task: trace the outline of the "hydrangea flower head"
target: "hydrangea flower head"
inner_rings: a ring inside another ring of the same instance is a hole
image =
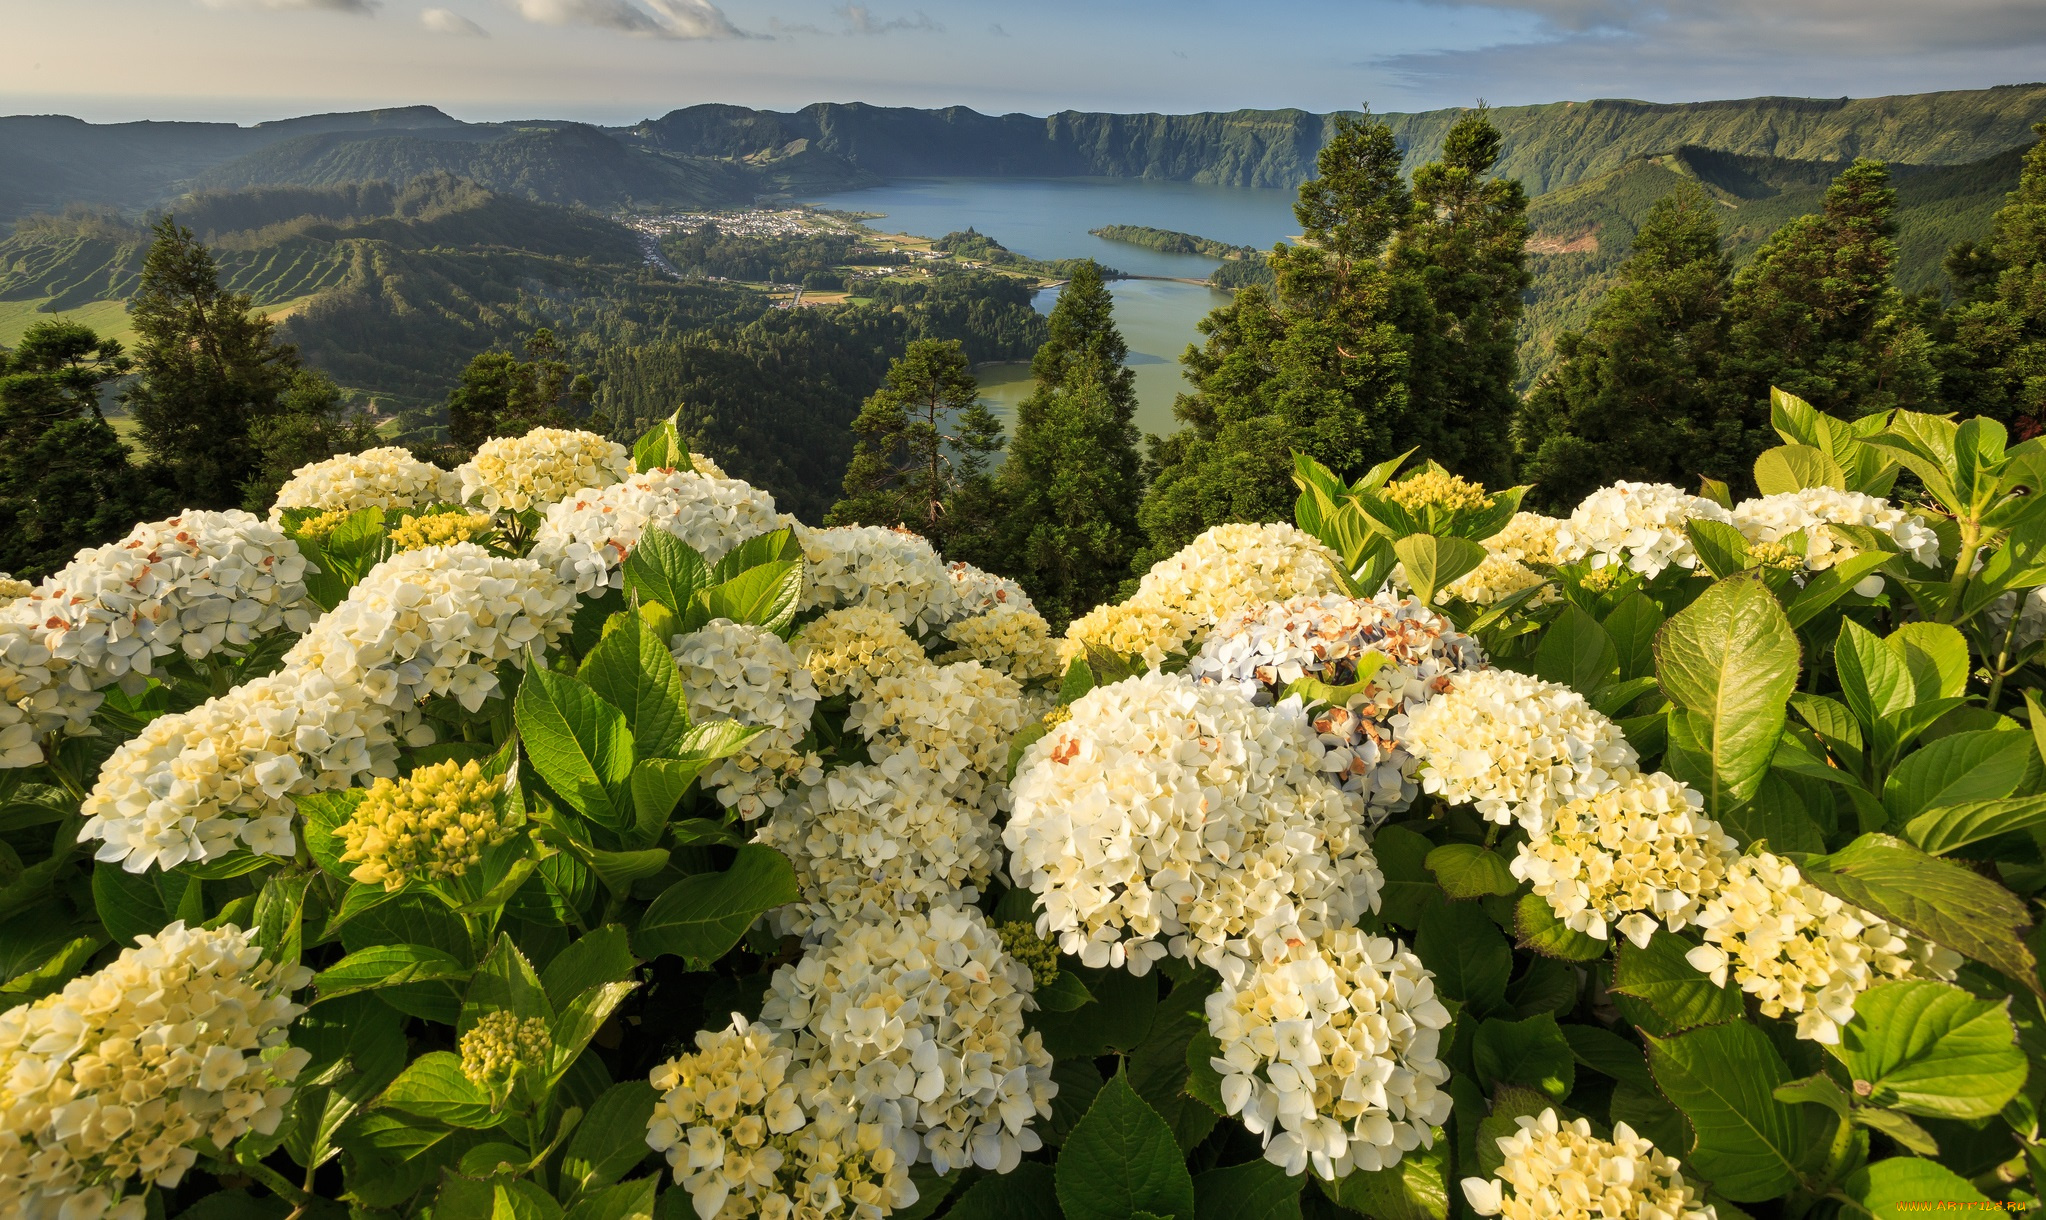
[[[1323,747],[1296,700],[1262,708],[1236,689],[1180,675],[1153,673],[1096,688],[1070,705],[1070,717],[1024,751],[1012,788],[1014,810],[1004,834],[1014,881],[1037,894],[1039,931],[1090,967],[1123,967],[1140,976],[1167,953],[1217,966],[1227,957],[1261,958],[1375,909],[1383,879],[1364,837],[1364,800],[1326,781]]]
[[[827,612],[805,625],[790,643],[800,664],[810,672],[820,696],[830,698],[849,691],[858,696],[871,681],[900,669],[922,665],[927,660],[924,650],[907,633],[896,618],[884,610],[866,606],[851,606]]]
[[[551,506],[535,535],[532,557],[582,593],[624,586],[623,562],[650,527],[662,530],[688,544],[713,564],[739,543],[784,525],[771,495],[744,482],[705,475],[691,470],[660,469],[631,475],[620,482],[580,489]]]
[[[1552,813],[1564,803],[1606,792],[1636,774],[1638,757],[1616,725],[1570,688],[1506,670],[1481,670],[1457,674],[1445,692],[1410,712],[1406,728],[1406,746],[1420,761],[1421,787],[1453,803],[1472,803],[1486,820],[1504,824],[1516,818],[1531,835],[1545,834]]]
[[[345,514],[363,508],[414,508],[461,498],[461,479],[453,473],[413,457],[409,451],[399,446],[383,446],[352,454],[341,455],[299,467],[280,489],[271,510],[271,522],[276,524],[284,510],[300,507]]]
[[[555,1048],[548,1021],[541,1017],[520,1018],[511,1012],[499,1010],[485,1013],[475,1025],[461,1035],[458,1045],[462,1073],[471,1082],[489,1091],[500,1092],[509,1086],[516,1072],[544,1073]]]
[[[844,526],[825,529],[798,528],[807,564],[803,609],[863,606],[889,613],[913,635],[923,636],[956,618],[962,588],[927,540],[907,530],[875,526]]]
[[[724,716],[742,725],[765,728],[702,780],[726,807],[736,807],[743,818],[755,819],[781,803],[787,788],[794,783],[817,783],[822,777],[820,760],[799,750],[819,696],[809,671],[801,666],[789,645],[769,630],[720,618],[672,641],[671,651],[681,673],[686,703],[695,717]]]
[[[480,542],[493,530],[493,519],[488,513],[457,511],[413,516],[390,531],[389,538],[395,552],[404,552],[468,542]]]
[[[1557,552],[1558,537],[1563,521],[1525,510],[1515,513],[1498,532],[1483,540],[1483,544],[1492,555],[1527,565],[1552,566],[1560,562]]]
[[[1691,570],[1699,562],[1686,531],[1686,523],[1696,518],[1731,524],[1731,514],[1718,503],[1666,484],[1619,481],[1586,497],[1557,531],[1556,554],[1564,562],[1588,561],[1592,567],[1624,566],[1652,578],[1671,565]]]
[[[1022,586],[1015,580],[993,574],[964,561],[953,561],[946,566],[955,590],[954,613],[961,617],[980,615],[1004,608],[1034,612],[1034,604]]]
[[[1257,963],[1229,962],[1222,985],[1206,1002],[1209,1027],[1223,1051],[1211,1064],[1222,1075],[1221,1092],[1225,1108],[1265,1141],[1265,1158],[1296,1175],[1311,1167],[1324,1180],[1392,1166],[1415,1147],[1432,1146],[1432,1128],[1447,1120],[1453,1101],[1442,1087],[1450,1073],[1439,1057],[1440,1034],[1452,1016],[1434,994],[1433,977],[1414,954],[1392,940],[1339,926],[1313,939],[1284,946],[1277,956]]]
[[[1052,639],[1047,622],[1032,609],[1021,606],[1000,605],[987,612],[953,622],[944,628],[943,635],[954,647],[937,657],[942,662],[975,660],[1008,674],[1020,683],[1056,676],[1063,672],[1057,643]]]
[[[1762,1013],[1768,1017],[1796,1016],[1798,1037],[1829,1044],[1838,1043],[1840,1027],[1852,1019],[1855,997],[1880,981],[1913,977],[1951,977],[1961,962],[1957,954],[1923,941],[1805,881],[1794,864],[1766,851],[1733,860],[1723,883],[1692,919],[1703,932],[1705,944],[1691,950],[1686,960],[1722,987],[1731,981],[1759,1000]]]
[[[1563,1122],[1552,1107],[1537,1115],[1518,1116],[1516,1133],[1496,1139],[1504,1159],[1497,1178],[1467,1177],[1461,1182],[1466,1199],[1477,1214],[1512,1220],[1716,1220],[1715,1208],[1703,1200],[1702,1190],[1685,1179],[1679,1161],[1662,1153],[1624,1122],[1615,1123],[1611,1141],[1595,1136],[1587,1119]]]
[[[379,778],[336,833],[345,845],[341,861],[358,865],[349,875],[360,884],[382,884],[386,890],[396,891],[412,881],[434,881],[461,876],[480,863],[485,850],[514,836],[518,831],[504,820],[496,800],[505,788],[503,778],[486,775],[474,759],[459,763],[452,760],[429,764],[398,780]]]
[[[1806,536],[1804,566],[1816,572],[1859,552],[1850,539],[1827,527],[1833,525],[1862,526],[1888,535],[1904,553],[1925,566],[1938,566],[1941,548],[1938,536],[1923,519],[1899,509],[1884,498],[1822,486],[1756,498],[1736,505],[1731,521],[1752,544],[1776,543],[1801,530]]]
[[[130,1215],[133,1209],[122,1197],[135,1183],[174,1188],[196,1161],[198,1140],[223,1148],[251,1130],[268,1135],[278,1128],[309,1054],[286,1044],[287,1027],[303,1009],[289,995],[309,982],[310,970],[272,964],[236,925],[198,930],[178,921],[138,940],[103,969],[71,980],[59,992],[0,1014],[0,1080],[5,1080],[4,1128],[0,1128],[0,1214],[32,1220],[71,1220],[73,1216]]]
[[[585,431],[540,427],[516,437],[495,438],[484,442],[472,459],[457,469],[460,500],[488,510],[546,508],[586,489],[601,488],[618,482],[630,474],[630,455],[622,445]]]
[[[1490,508],[1495,501],[1483,486],[1431,465],[1403,478],[1385,484],[1377,494],[1414,514],[1432,510],[1449,513]]]
[[[1564,803],[1553,814],[1547,831],[1520,845],[1510,868],[1515,877],[1528,882],[1567,927],[1600,939],[1610,939],[1614,929],[1644,948],[1658,925],[1677,931],[1696,918],[1702,901],[1717,892],[1737,851],[1735,841],[1703,813],[1704,796],[1661,772],[1629,775],[1614,788]]]

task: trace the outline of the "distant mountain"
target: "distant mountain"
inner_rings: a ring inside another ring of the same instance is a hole
[[[1309,176],[1334,117],[1294,109],[1180,115],[1062,112],[1048,116],[982,114],[966,108],[916,109],[822,102],[790,113],[723,105],[693,106],[619,130],[551,120],[471,125],[427,107],[312,116],[246,127],[199,123],[90,124],[51,115],[0,118],[0,221],[81,201],[141,211],[197,188],[329,184],[448,172],[538,200],[610,209],[625,203],[683,206],[744,202],[760,194],[819,193],[906,175],[1143,177],[1227,185],[1290,188]],[[1633,160],[1684,148],[1828,164],[1868,155],[1910,164],[1949,165],[1975,162],[2029,141],[2029,124],[2046,116],[2046,84],[1868,99],[1767,98],[1669,105],[1610,100],[1496,108],[1492,113],[1505,138],[1501,168],[1539,195],[1618,170]],[[1461,109],[1386,115],[1414,164],[1432,158]]]

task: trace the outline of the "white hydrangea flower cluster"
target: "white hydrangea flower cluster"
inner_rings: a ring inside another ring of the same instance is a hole
[[[608,486],[585,488],[551,506],[536,533],[531,555],[582,594],[624,586],[623,561],[650,527],[661,529],[684,541],[713,564],[741,541],[782,527],[772,495],[741,481],[712,477],[693,471],[664,469],[640,473]]]
[[[927,660],[923,649],[903,628],[898,619],[884,611],[863,605],[829,611],[804,626],[790,643],[799,663],[811,673],[819,694],[827,699],[849,691],[856,696],[863,694],[873,680],[900,669],[922,665]]]
[[[122,1198],[134,1183],[174,1188],[197,1160],[193,1142],[203,1139],[223,1148],[249,1131],[275,1132],[309,1054],[285,1044],[287,1027],[303,1009],[289,995],[310,982],[310,970],[264,962],[259,949],[233,924],[205,931],[177,921],[138,941],[102,970],[70,980],[60,992],[0,1014],[0,1214],[32,1220],[83,1220],[140,1215],[141,1197]]]
[[[1202,643],[1211,628],[1251,607],[1305,595],[1338,592],[1340,560],[1320,542],[1289,524],[1224,524],[1210,528],[1179,551],[1154,565],[1140,580],[1137,592],[1118,607],[1100,607],[1069,625],[1061,660],[1068,663],[1089,644],[1127,655],[1140,655],[1155,669],[1169,654],[1188,651]]]
[[[280,489],[269,515],[275,525],[285,510],[298,508],[347,512],[368,508],[415,508],[461,498],[461,481],[458,475],[417,459],[401,446],[382,446],[358,453],[340,455],[299,467]]]
[[[490,439],[479,447],[475,456],[456,470],[461,501],[490,510],[507,509],[515,511],[547,507],[587,489],[601,488],[622,481],[630,472],[630,455],[624,446],[587,431],[541,427],[519,436]]]
[[[1554,566],[1558,561],[1558,536],[1564,523],[1558,519],[1528,511],[1519,511],[1496,533],[1482,542],[1490,554],[1525,565]]]
[[[1703,812],[1704,796],[1664,773],[1632,774],[1610,790],[1564,803],[1554,814],[1546,831],[1521,844],[1510,868],[1514,876],[1529,883],[1567,927],[1598,939],[1611,939],[1612,928],[1644,948],[1658,925],[1677,931],[1696,918],[1702,901],[1716,893],[1737,853],[1737,843]]]
[[[1503,824],[1516,819],[1532,835],[1545,834],[1555,811],[1569,801],[1597,796],[1636,774],[1639,757],[1615,724],[1569,687],[1505,670],[1479,670],[1452,675],[1446,691],[1409,712],[1405,740],[1408,749],[1419,759],[1422,788],[1453,803],[1472,803],[1486,820]]]
[[[954,614],[961,617],[982,615],[1004,607],[1024,611],[1034,611],[1034,604],[1022,586],[1014,580],[991,573],[964,561],[953,561],[946,566],[955,591]]]
[[[906,666],[875,678],[852,704],[846,724],[867,739],[870,755],[880,762],[902,752],[915,757],[920,767],[939,775],[948,789],[964,789],[968,800],[978,800],[981,778],[1005,765],[1009,740],[1021,727],[1020,689],[1014,680],[973,660],[954,664]]]
[[[1852,1019],[1856,996],[1880,981],[1913,977],[1951,977],[1962,961],[1956,953],[1925,942],[1805,881],[1794,864],[1766,851],[1733,860],[1723,883],[1693,918],[1706,943],[1689,951],[1687,961],[1722,987],[1731,980],[1758,1000],[1764,1016],[1796,1015],[1798,1037],[1828,1044],[1838,1043],[1840,1027]]]
[[[13,577],[11,574],[0,573],[0,604],[29,596],[34,590],[33,584],[29,581]]]
[[[70,679],[97,688],[123,679],[132,688],[152,672],[152,661],[178,651],[195,660],[244,647],[276,630],[304,632],[318,608],[305,593],[307,562],[295,543],[270,524],[238,509],[222,512],[190,511],[166,520],[139,524],[121,541],[80,551],[72,562],[45,580],[34,596],[22,602],[40,616],[44,645],[55,659],[83,671]]]
[[[806,582],[802,610],[862,606],[888,611],[913,635],[922,637],[955,618],[960,592],[944,562],[926,539],[906,530],[874,526],[845,526],[825,529],[797,528],[806,559]]]
[[[1021,684],[1062,674],[1058,647],[1045,620],[1031,608],[1005,604],[983,613],[955,621],[945,628],[943,634],[955,647],[939,656],[941,662],[976,660],[1006,673]]]
[[[1466,1200],[1479,1216],[1500,1216],[1505,1220],[1716,1220],[1716,1210],[1699,1188],[1685,1179],[1680,1162],[1664,1154],[1624,1122],[1615,1122],[1611,1141],[1595,1136],[1587,1119],[1562,1122],[1552,1107],[1539,1114],[1516,1117],[1517,1132],[1495,1140],[1504,1160],[1497,1178],[1466,1177],[1461,1184]]]
[[[777,930],[800,933],[854,919],[882,920],[947,901],[975,902],[1000,861],[996,831],[978,809],[947,788],[942,777],[920,765],[915,755],[903,751],[874,764],[855,763],[830,772],[779,807],[763,822],[754,840],[781,850],[792,862],[804,900],[775,912]]]
[[[1141,975],[1167,954],[1215,965],[1231,957],[1275,958],[1288,942],[1308,940],[1376,908],[1383,879],[1364,836],[1364,801],[1323,778],[1324,750],[1296,700],[1261,708],[1235,688],[1155,672],[1096,688],[1070,705],[1070,716],[1029,747],[1020,762],[1013,788],[1014,811],[1004,834],[1015,882],[1038,896],[1037,932],[1092,967],[1113,966]]]
[[[1732,512],[1732,522],[1751,544],[1774,543],[1802,530],[1806,533],[1805,567],[1813,571],[1823,570],[1859,552],[1852,542],[1825,527],[1832,525],[1863,526],[1888,535],[1904,553],[1925,566],[1937,566],[1940,559],[1940,538],[1922,518],[1898,508],[1884,498],[1822,486],[1757,498],[1739,503]]]
[[[707,456],[699,453],[691,452],[689,456],[691,469],[699,474],[718,479],[726,479],[731,477],[714,460]]]
[[[1432,1145],[1431,1128],[1446,1121],[1454,1103],[1442,1086],[1451,1074],[1439,1057],[1440,1034],[1452,1017],[1434,993],[1433,977],[1415,955],[1393,940],[1338,926],[1314,939],[1285,946],[1276,958],[1258,963],[1225,962],[1223,986],[1205,1000],[1210,1033],[1221,1043],[1222,1055],[1210,1062],[1222,1074],[1221,1093],[1226,1111],[1265,1141],[1265,1158],[1297,1176],[1311,1166],[1324,1180],[1395,1165],[1413,1148]]]
[[[858,1120],[895,1132],[899,1150],[944,1174],[966,1165],[1007,1174],[1042,1143],[1032,1121],[1051,1115],[1051,1057],[1022,1020],[1034,986],[1029,970],[1007,954],[976,908],[944,906],[883,921],[847,923],[833,930],[797,962],[777,969],[762,1007],[762,1023],[797,1034],[799,1065],[794,1077],[798,1101],[818,1112],[832,1103],[856,1107]]]
[[[359,683],[288,668],[237,687],[191,710],[159,716],[114,751],[80,808],[87,819],[79,837],[102,840],[94,858],[135,872],[216,858],[242,846],[258,854],[289,857],[296,849],[293,796],[341,790],[395,774],[397,751],[390,710],[377,705]]]
[[[696,718],[724,717],[745,725],[765,728],[700,781],[716,791],[720,802],[749,821],[782,804],[787,786],[797,782],[813,784],[822,780],[821,760],[800,750],[818,699],[816,686],[787,643],[768,630],[719,618],[671,642],[671,650],[681,673],[687,704]]]
[[[88,672],[52,655],[47,643],[49,618],[37,597],[27,597],[0,604],[0,768],[33,767],[45,760],[40,738],[53,732],[82,735],[92,732],[91,718],[103,700],[103,694],[92,686]]]
[[[1547,583],[1548,578],[1521,562],[1495,553],[1489,553],[1478,567],[1436,591],[1435,604],[1444,605],[1459,599],[1480,606],[1490,606],[1526,589]],[[1395,572],[1395,585],[1405,588],[1403,566]],[[1545,599],[1537,595],[1537,605],[1546,600],[1554,600],[1553,596]]]
[[[507,662],[522,666],[529,649],[547,650],[570,625],[576,602],[574,591],[538,561],[495,555],[472,542],[399,553],[374,568],[286,654],[285,664],[358,688],[383,706],[408,709],[427,697],[451,695],[472,713],[501,690],[496,669]]]
[[[1687,521],[1701,519],[1731,524],[1731,513],[1713,500],[1688,494],[1673,485],[1620,481],[1591,493],[1557,529],[1556,554],[1564,563],[1588,560],[1592,567],[1623,566],[1652,578],[1671,566],[1695,569],[1698,559],[1686,532]]]
[[[794,1037],[734,1013],[730,1028],[696,1033],[697,1049],[654,1070],[649,1081],[662,1095],[648,1124],[647,1144],[664,1155],[700,1220],[876,1218],[914,1203],[919,1195],[903,1159],[880,1123],[855,1121],[846,1105],[828,1101],[813,1114],[798,1099],[790,1078],[796,1057]]]
[[[1313,727],[1329,750],[1321,766],[1347,790],[1362,795],[1374,820],[1406,808],[1417,794],[1415,758],[1402,740],[1409,712],[1445,688],[1450,674],[1486,664],[1478,643],[1415,600],[1383,594],[1368,600],[1332,595],[1300,597],[1255,608],[1217,626],[1186,671],[1201,680],[1228,684],[1259,704],[1270,705],[1289,684],[1307,676],[1336,687],[1355,684],[1360,659],[1369,653],[1387,658],[1363,690],[1344,702],[1316,713]]]

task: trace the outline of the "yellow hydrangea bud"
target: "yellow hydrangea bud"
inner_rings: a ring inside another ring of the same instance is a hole
[[[1763,542],[1752,544],[1747,555],[1756,567],[1794,572],[1803,570],[1806,565],[1805,558],[1779,542]]]
[[[479,862],[485,850],[512,837],[516,830],[504,822],[494,800],[504,786],[501,778],[485,775],[476,760],[460,763],[450,760],[422,767],[402,779],[378,778],[349,820],[335,830],[347,847],[340,859],[360,864],[350,875],[355,881],[396,890],[413,881],[459,877]]]
[[[548,1023],[542,1018],[519,1018],[510,1012],[498,1011],[484,1015],[475,1026],[460,1037],[459,1045],[462,1073],[473,1083],[484,1088],[500,1088],[509,1082],[515,1069],[520,1067],[536,1072],[545,1071],[554,1046]]]
[[[1014,959],[1028,968],[1037,987],[1041,988],[1051,985],[1060,975],[1057,947],[1039,937],[1030,923],[1021,921],[1009,921],[998,926],[997,932],[1006,952]]]
[[[390,539],[396,551],[405,552],[465,542],[479,542],[492,528],[491,514],[479,512],[451,512],[411,517],[391,531]]]
[[[330,509],[307,518],[300,522],[296,532],[300,535],[318,542],[324,542],[340,524],[344,522],[353,512],[348,509]]]
[[[1490,508],[1494,501],[1482,486],[1436,468],[1427,468],[1405,479],[1385,485],[1380,495],[1413,513],[1429,508],[1453,511]]]

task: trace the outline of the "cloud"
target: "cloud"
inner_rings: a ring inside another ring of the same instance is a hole
[[[422,11],[421,18],[422,25],[431,32],[450,35],[473,37],[489,37],[486,29],[468,18],[444,8],[430,8]]]
[[[201,0],[206,7],[218,9],[257,9],[279,11],[322,11],[372,15],[381,5],[381,0]]]
[[[550,25],[584,25],[612,29],[635,35],[682,40],[717,40],[750,37],[732,24],[723,12],[709,0],[524,0],[513,0],[514,6],[527,21]]]
[[[2046,42],[2046,7],[2033,0],[1765,0],[1423,0],[1434,7],[1481,8],[1533,15],[1551,35],[1631,34],[1663,41],[1684,40],[1706,48],[1804,52],[1822,54],[1907,53],[1937,48],[2001,48],[2017,42],[2034,45]]]
[[[848,3],[833,11],[846,22],[846,32],[855,35],[879,35],[898,30],[914,30],[942,32],[945,27],[919,9],[914,17],[900,17],[878,21],[864,5]]]

